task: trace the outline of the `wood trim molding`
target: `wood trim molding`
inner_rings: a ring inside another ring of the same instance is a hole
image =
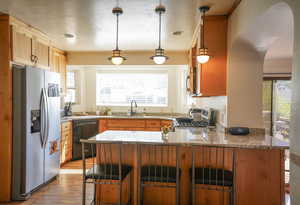
[[[0,137],[1,141],[0,146],[0,182],[1,186],[0,191],[0,201],[3,202],[10,201],[11,195],[11,186],[12,148],[12,85],[12,75],[10,61],[11,58],[10,53],[10,29],[9,18],[6,14],[0,17],[0,54],[1,52],[0,59],[0,105],[1,109],[0,116],[0,127],[1,133]]]
[[[300,155],[298,155],[294,153],[291,152],[290,154],[290,158],[291,162],[292,162],[299,167],[300,167]]]
[[[235,0],[234,4],[233,5],[228,14],[229,17],[235,10],[239,5],[240,4],[242,0]]]

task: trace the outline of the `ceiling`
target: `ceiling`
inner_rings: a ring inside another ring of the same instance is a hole
[[[115,42],[115,30],[116,20],[111,12],[112,8],[116,6],[116,1],[112,0],[0,0],[0,12],[8,13],[39,29],[50,36],[58,47],[65,50],[82,51],[104,51],[113,49]],[[189,47],[198,14],[197,7],[204,4],[213,6],[209,14],[218,15],[227,14],[236,0],[161,0],[167,9],[166,15],[163,16],[162,47],[168,50],[185,50]],[[154,8],[158,4],[158,0],[119,0],[124,13],[120,18],[120,49],[125,50],[151,50],[157,48],[158,34],[158,16],[154,12]],[[74,41],[67,41],[64,36],[65,33],[75,34],[76,38]],[[178,36],[172,34],[176,31],[183,31],[182,35]]]

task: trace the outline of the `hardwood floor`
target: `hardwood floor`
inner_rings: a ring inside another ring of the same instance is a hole
[[[60,171],[60,173],[56,180],[53,181],[49,184],[43,187],[39,190],[37,192],[33,193],[29,200],[22,202],[0,203],[2,205],[80,205],[82,202],[82,169],[81,161],[76,161],[65,164]],[[93,189],[92,185],[87,185],[87,202],[91,201],[93,194]]]
[[[62,169],[82,169],[82,161],[80,160],[76,160],[78,161],[72,161],[65,164],[60,168]],[[87,168],[91,168],[93,163],[93,159],[94,158],[90,158],[86,160],[86,166]],[[97,162],[95,161],[94,161],[95,164]],[[95,158],[94,160],[96,160]]]

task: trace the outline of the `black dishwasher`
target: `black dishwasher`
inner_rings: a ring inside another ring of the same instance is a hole
[[[73,156],[72,160],[75,160],[82,159],[82,149],[80,141],[80,139],[87,139],[94,136],[98,134],[98,121],[100,120],[94,119],[88,119],[84,120],[74,120],[73,123]],[[85,153],[86,157],[92,157],[92,151],[90,146],[86,146],[86,151]],[[94,155],[95,157],[95,152]]]

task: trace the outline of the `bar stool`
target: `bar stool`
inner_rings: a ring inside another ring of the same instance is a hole
[[[149,186],[156,187],[175,188],[176,192],[176,205],[179,205],[180,199],[180,176],[181,170],[180,172],[179,157],[179,150],[178,146],[153,145],[141,145],[142,154],[140,151],[140,164],[142,165],[140,168],[140,192],[139,199],[140,205],[143,205],[144,201],[143,199],[144,195],[144,187]]]
[[[224,204],[224,193],[229,191],[229,204],[233,205],[234,203],[234,168],[235,154],[233,150],[231,151],[221,147],[203,147],[192,146],[192,168],[190,169],[190,173],[192,184],[192,205],[195,205],[196,201],[196,189],[222,191],[222,204]],[[196,160],[196,151],[200,152],[199,157],[202,159]],[[230,155],[229,159],[224,157]],[[214,150],[215,154],[211,154]],[[227,166],[230,164],[230,167]],[[201,185],[203,186],[196,186]]]
[[[131,175],[132,167],[128,165],[122,163],[122,144],[97,144],[97,156],[96,163],[94,157],[92,160],[92,165],[90,169],[86,172],[86,164],[85,153],[86,152],[82,151],[83,169],[83,190],[82,205],[85,205],[86,201],[86,184],[94,184],[94,194],[93,199],[90,204],[96,204],[96,185],[113,184],[119,186],[119,202],[115,204],[122,205],[122,186],[124,181],[128,176],[128,200],[126,204],[130,205],[131,201]],[[90,144],[91,148],[93,154],[95,150],[95,144]],[[85,143],[82,143],[82,150],[86,150],[85,149]]]

